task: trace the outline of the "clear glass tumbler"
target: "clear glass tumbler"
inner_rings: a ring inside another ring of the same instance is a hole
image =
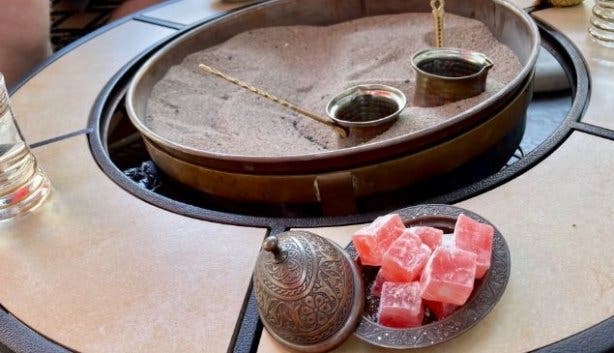
[[[592,16],[590,20],[591,26],[588,31],[594,39],[601,44],[610,47],[614,47],[614,0],[595,0],[595,4],[592,11]]]
[[[0,72],[0,221],[8,220],[32,210],[41,204],[50,192],[50,182],[44,173],[38,168],[37,161],[24,141],[18,129],[15,121],[3,75]]]

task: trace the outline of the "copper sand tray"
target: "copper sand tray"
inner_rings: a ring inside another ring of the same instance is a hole
[[[148,128],[144,122],[147,101],[153,87],[171,67],[178,64],[188,55],[220,43],[239,33],[260,27],[290,25],[327,25],[367,16],[408,12],[430,12],[429,2],[421,0],[369,0],[365,2],[356,0],[269,0],[232,13],[200,26],[171,42],[146,62],[136,74],[130,86],[126,100],[127,110],[132,122],[143,135],[153,160],[170,176],[201,191],[225,198],[240,201],[304,203],[336,198],[341,193],[341,202],[383,191],[394,190],[451,170],[494,147],[511,131],[524,124],[524,118],[531,95],[533,74],[539,46],[538,30],[532,19],[524,12],[508,2],[496,0],[447,1],[447,9],[450,13],[479,20],[485,24],[499,41],[509,46],[518,57],[523,67],[520,73],[500,91],[483,102],[435,127],[385,141],[344,149],[319,153],[284,157],[250,157],[197,150],[160,136]],[[369,170],[369,173],[354,173],[356,169]]]
[[[175,151],[146,138],[145,143],[150,156],[165,173],[185,184],[207,193],[238,201],[296,203],[309,203],[322,202],[326,208],[327,204],[339,205],[352,205],[356,199],[382,192],[393,191],[427,179],[432,176],[453,170],[487,150],[493,148],[513,130],[524,124],[524,115],[531,97],[532,80],[529,80],[515,100],[490,119],[476,127],[443,142],[390,160],[384,160],[344,170],[317,173],[291,174],[279,174],[239,173],[202,165],[190,155]],[[508,146],[509,151],[515,150],[517,146]]]
[[[368,294],[376,273],[376,268],[364,267],[366,297],[365,312],[354,334],[362,340],[377,346],[400,349],[419,348],[430,346],[448,341],[469,330],[486,316],[497,303],[503,294],[510,277],[511,263],[509,250],[504,238],[494,225],[473,212],[449,205],[421,205],[406,209],[400,214],[406,226],[429,226],[441,229],[446,233],[452,233],[458,214],[463,213],[483,223],[492,225],[495,229],[490,268],[484,277],[476,282],[474,290],[466,304],[444,319],[431,322],[419,327],[405,329],[387,328],[376,323],[376,318],[378,299]],[[355,247],[351,243],[346,248],[352,258],[359,262]]]

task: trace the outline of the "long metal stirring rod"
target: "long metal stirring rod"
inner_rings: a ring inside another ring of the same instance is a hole
[[[445,0],[431,0],[430,4],[431,4],[433,14],[435,22],[435,47],[440,48],[444,46],[444,12]]]
[[[316,121],[332,128],[340,137],[344,138],[348,136],[348,131],[326,118],[320,116],[296,105],[273,95],[261,89],[237,79],[209,66],[201,63],[199,66],[202,70],[208,73],[219,77],[225,80],[252,92],[269,100],[292,110]]]

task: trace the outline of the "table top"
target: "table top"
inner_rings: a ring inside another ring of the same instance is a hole
[[[207,222],[172,213],[138,199],[108,178],[93,159],[87,140],[89,114],[100,92],[120,69],[143,53],[187,27],[240,5],[204,0],[171,1],[115,23],[58,54],[22,83],[12,96],[19,126],[54,186],[52,197],[40,210],[13,222],[0,224],[0,304],[14,321],[0,320],[0,345],[16,351],[27,351],[29,330],[19,337],[7,333],[10,325],[27,326],[58,352],[64,347],[79,352],[226,352],[235,338],[249,294],[251,274],[262,239],[271,229]],[[604,322],[614,316],[614,242],[608,233],[614,224],[614,185],[612,177],[614,159],[614,105],[607,92],[614,84],[614,52],[592,42],[586,31],[593,1],[585,1],[581,6],[566,8],[544,8],[531,15],[565,35],[580,51],[591,73],[590,100],[577,126],[554,152],[527,172],[502,185],[458,204],[494,222],[507,239],[512,255],[512,274],[507,290],[493,312],[469,332],[452,341],[419,352],[514,352],[538,349]],[[358,225],[309,229],[345,246]],[[383,352],[351,338],[337,352]],[[264,330],[259,342],[258,352],[285,352]],[[534,7],[538,1],[516,1],[523,7]]]

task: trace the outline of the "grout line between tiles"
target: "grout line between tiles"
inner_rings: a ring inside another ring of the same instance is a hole
[[[132,18],[136,21],[142,22],[154,25],[156,25],[176,30],[180,30],[186,27],[186,25],[176,22],[157,18],[146,15],[139,15]]]
[[[590,134],[591,135],[611,140],[614,140],[614,130],[612,130],[583,122],[574,122],[571,126],[574,130]]]
[[[253,292],[253,283],[250,276],[250,283],[246,292],[244,302],[236,324],[235,330],[228,348],[227,353],[247,353],[256,352],[262,332],[263,326],[259,317],[258,308],[255,296]],[[263,240],[269,236],[278,234],[286,229],[285,227],[273,226],[268,229]]]
[[[30,144],[30,148],[34,149],[40,147],[50,144],[62,141],[67,139],[70,138],[81,135],[87,135],[93,131],[89,128],[85,128],[87,129],[84,129],[65,134],[60,135],[52,138],[47,139]]]

